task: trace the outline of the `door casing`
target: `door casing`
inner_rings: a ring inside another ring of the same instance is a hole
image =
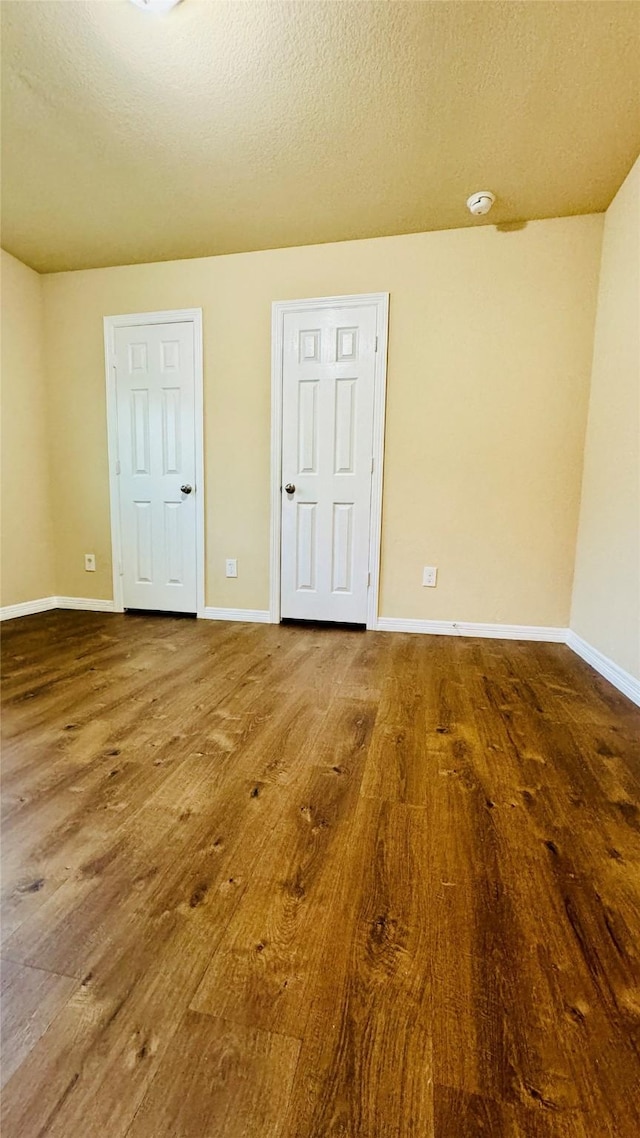
[[[196,489],[196,587],[197,617],[203,616],[205,607],[204,506],[204,460],[202,308],[119,315],[104,317],[104,333],[110,505],[113,591],[115,612],[124,612],[122,573],[122,538],[119,503],[118,464],[117,391],[115,357],[115,329],[121,327],[133,327],[153,324],[192,323],[194,332],[195,453]]]
[[[389,304],[389,293],[372,293],[274,302],[272,308],[271,442],[271,513],[270,538],[270,623],[279,623],[281,618],[281,496],[282,474],[282,428],[284,344],[284,318],[287,313],[322,308],[350,308],[365,304],[376,306],[376,324],[377,346],[374,376],[373,462],[369,546],[369,563],[370,583],[368,592],[366,628],[376,629],[378,616],[382,514],[382,502]]]

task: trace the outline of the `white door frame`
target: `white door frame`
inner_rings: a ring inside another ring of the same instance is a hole
[[[377,336],[374,380],[373,461],[370,524],[369,557],[370,584],[368,592],[366,628],[374,630],[377,626],[379,595],[382,513],[382,496],[387,365],[389,293],[372,293],[274,302],[272,308],[271,442],[271,518],[270,551],[270,623],[279,623],[281,618],[281,493],[284,327],[285,314],[312,309],[375,305],[377,312],[376,332]]]
[[[197,617],[203,616],[205,607],[204,508],[203,405],[203,363],[202,308],[161,311],[110,316],[104,317],[104,333],[110,503],[113,591],[115,612],[124,612],[122,572],[122,537],[119,505],[117,399],[115,355],[115,332],[117,328],[170,323],[192,323],[194,332],[195,457],[196,503],[196,595]]]

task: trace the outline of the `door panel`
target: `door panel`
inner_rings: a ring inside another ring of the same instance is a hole
[[[296,586],[297,590],[315,591],[316,587],[317,552],[316,534],[317,518],[317,503],[309,502],[296,504],[297,516]]]
[[[367,304],[284,314],[282,495],[281,606],[282,617],[366,623],[371,495],[376,318],[376,306]],[[296,487],[290,495],[283,488],[289,483]]]
[[[299,394],[298,434],[299,446],[299,457],[298,468],[300,473],[317,474],[318,424],[318,381],[314,380],[301,382]]]
[[[332,559],[332,586],[333,592],[350,592],[352,587],[353,559],[352,537],[353,529],[353,516],[354,508],[352,503],[334,503],[333,510]]]
[[[343,379],[339,377],[336,381],[335,405],[334,474],[354,474],[355,442],[355,424],[356,380],[352,378]]]
[[[180,388],[162,388],[162,432],[163,454],[163,474],[178,474],[180,465]]]
[[[136,573],[135,577],[136,583],[151,583],[153,574],[151,502],[147,501],[134,501],[134,514],[136,561]]]
[[[125,607],[182,612],[196,612],[196,533],[194,328],[191,322],[116,328],[115,334],[120,516],[121,520],[123,597]],[[191,485],[192,493],[182,493],[181,486]]]

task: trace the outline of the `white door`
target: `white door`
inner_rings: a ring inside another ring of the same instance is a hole
[[[197,612],[196,593],[195,412],[194,326],[191,322],[119,327],[115,328],[115,350],[120,521],[122,552],[123,607],[193,613]]]
[[[281,613],[283,617],[366,624],[369,566],[376,331],[377,306],[365,304],[355,307],[318,308],[284,313],[281,568]]]

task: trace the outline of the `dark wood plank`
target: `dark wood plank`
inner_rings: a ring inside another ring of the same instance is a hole
[[[636,1138],[640,1127],[640,712],[562,646],[188,621],[175,618],[53,612],[3,625],[3,973],[6,1023],[2,1133],[7,1138],[145,1138],[270,1135],[286,1138]]]
[[[541,1138],[602,1138],[615,1132],[597,1128],[601,1125],[578,1110],[550,1114],[542,1109],[535,1111],[500,1102],[486,1096],[468,1093],[457,1088],[435,1084],[434,1089],[434,1138]]]
[[[21,1070],[33,1091],[26,1100],[16,1079],[9,1083],[4,1101],[3,1128],[6,1133],[28,1131],[67,1134],[84,1125],[82,1120],[108,1118],[111,1135],[124,1133],[201,978],[206,965],[245,886],[251,866],[285,802],[267,785],[255,794],[255,781],[232,774],[221,789],[219,776],[228,756],[225,750],[183,762],[128,825],[115,829],[113,846],[99,845],[94,859],[58,891],[47,911],[26,922],[8,943],[6,954],[62,966],[83,979],[78,996],[67,1005]],[[278,754],[287,757],[282,728],[294,715],[294,708],[281,702]],[[295,747],[304,741],[305,716],[298,698],[295,709],[296,732],[290,735]],[[312,713],[306,727],[316,733],[321,716]],[[262,759],[273,756],[263,739]],[[261,685],[253,686],[254,697],[260,699]],[[259,819],[268,813],[269,826]]]
[[[360,701],[336,700],[322,724],[323,739],[316,753],[321,765],[312,767],[291,792],[290,801],[257,862],[241,906],[231,920],[191,1005],[193,1009],[299,1038],[304,1028],[309,1002],[309,988],[320,971],[324,932],[332,911],[333,898],[348,858],[348,823],[357,795],[377,708]]]
[[[348,873],[344,874],[331,912],[314,990],[284,1133],[292,1138],[347,1135],[362,1138],[421,1138],[432,1133],[432,1087],[431,980],[429,965],[429,885],[425,871],[428,834],[423,810],[384,802],[374,808],[368,800],[361,799],[354,822]]]

